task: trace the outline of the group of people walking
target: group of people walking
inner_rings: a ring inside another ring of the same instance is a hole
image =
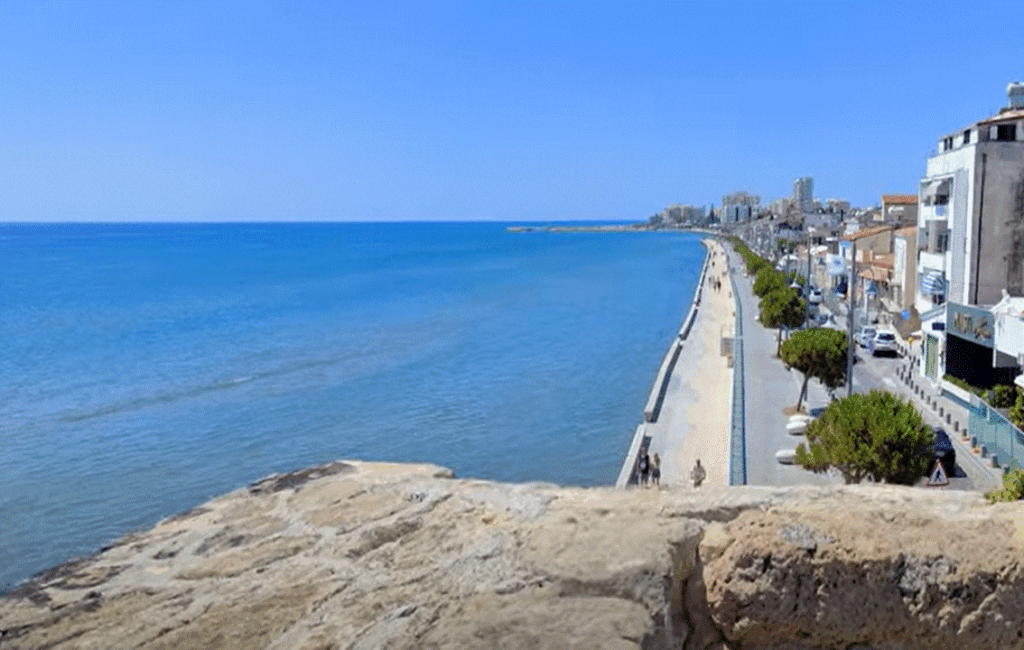
[[[660,485],[661,471],[661,460],[659,454],[655,453],[651,457],[645,447],[641,452],[638,458],[637,463],[638,483],[642,486],[652,485],[656,486]],[[705,469],[701,464],[700,459],[696,459],[695,465],[691,471],[690,476],[694,488],[700,488],[707,475]]]
[[[661,471],[660,466],[661,463],[659,454],[655,453],[652,458],[645,449],[639,457],[638,462],[639,483],[643,486],[651,484],[656,486],[660,484]]]

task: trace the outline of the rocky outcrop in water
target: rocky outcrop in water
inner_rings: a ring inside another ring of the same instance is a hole
[[[55,648],[262,648],[307,650],[393,648],[628,648],[841,649],[1024,648],[1024,583],[1020,563],[1024,514],[1017,504],[986,505],[977,494],[882,487],[782,489],[728,488],[707,491],[578,489],[536,484],[514,485],[455,479],[439,467],[342,462],[266,479],[163,522],[150,531],[125,537],[96,555],[41,574],[0,600],[0,649]]]

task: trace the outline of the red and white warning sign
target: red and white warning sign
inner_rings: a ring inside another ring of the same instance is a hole
[[[949,480],[943,467],[940,461],[937,460],[934,468],[930,474],[927,485],[930,487],[945,486],[949,484]]]

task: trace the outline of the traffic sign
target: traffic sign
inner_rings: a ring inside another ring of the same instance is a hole
[[[929,477],[929,480],[927,484],[930,487],[945,486],[949,484],[949,480],[940,461],[936,460],[935,466]]]

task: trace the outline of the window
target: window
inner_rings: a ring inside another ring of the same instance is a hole
[[[943,139],[942,146],[942,151],[950,151],[953,147],[953,140],[952,136]]]
[[[936,243],[935,250],[932,252],[939,253],[943,253],[947,252],[949,243],[949,232],[950,231],[946,230],[938,234],[936,238]]]
[[[1016,141],[1016,124],[1003,124],[996,126],[996,141]]]
[[[965,145],[970,143],[971,139],[971,131],[972,130],[968,129],[963,132],[963,144]]]

